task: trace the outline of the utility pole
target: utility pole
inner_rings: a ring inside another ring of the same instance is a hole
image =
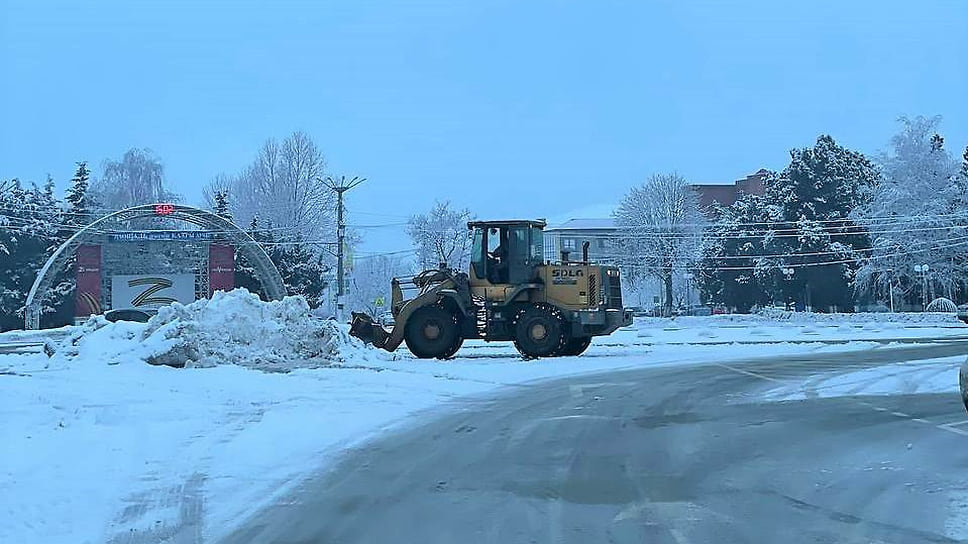
[[[344,276],[344,256],[345,222],[343,199],[344,193],[364,182],[365,178],[354,177],[348,181],[344,175],[338,178],[328,177],[323,181],[327,187],[337,195],[337,284],[336,317],[339,322],[343,322]]]

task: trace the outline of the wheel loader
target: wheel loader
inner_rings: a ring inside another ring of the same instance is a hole
[[[391,312],[395,320],[391,329],[384,328],[364,313],[353,313],[350,334],[387,351],[395,351],[403,341],[416,357],[445,359],[454,356],[465,339],[482,339],[486,341],[511,341],[525,358],[581,355],[588,347],[592,337],[606,335],[632,323],[632,312],[623,308],[620,275],[617,267],[588,263],[588,242],[584,244],[582,261],[572,261],[564,251],[559,262],[545,262],[543,232],[546,222],[539,220],[477,221],[468,223],[473,242],[469,270],[465,273],[441,265],[440,269],[423,271],[412,278],[391,280]]]

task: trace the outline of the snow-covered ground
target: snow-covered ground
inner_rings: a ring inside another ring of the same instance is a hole
[[[681,317],[673,319],[649,318],[636,318],[634,329],[619,331],[606,342],[635,345],[693,343],[711,344],[789,342],[824,342],[829,343],[867,341],[888,341],[892,342],[930,338],[958,337],[968,335],[968,327],[953,314],[931,313],[823,314],[779,312],[773,316],[747,315],[728,315],[701,317]]]
[[[509,345],[468,342],[453,362],[418,361],[403,353],[391,356],[362,346],[331,323],[305,320],[301,302],[261,304],[236,291],[211,301],[163,312],[149,324],[114,324],[97,321],[58,333],[66,339],[51,360],[41,353],[0,355],[0,482],[0,542],[124,542],[127,534],[153,535],[160,541],[178,531],[192,530],[210,542],[297,484],[304,476],[324,467],[344,449],[388,430],[413,423],[456,399],[557,377],[624,368],[729,360],[770,355],[866,348],[879,338],[965,335],[968,329],[945,317],[929,322],[870,320],[817,322],[716,318],[646,319],[607,338],[596,339],[586,356],[523,362]],[[187,363],[188,369],[148,365],[146,359]],[[864,339],[844,345],[826,345],[816,340]],[[901,377],[893,386],[906,388]],[[722,343],[766,341],[758,344]]]
[[[935,359],[897,363],[840,373],[829,373],[797,380],[789,380],[788,384],[772,388],[766,394],[766,398],[773,400],[796,400],[800,399],[863,395],[920,394],[959,392],[958,374],[961,364],[965,362],[965,355]]]

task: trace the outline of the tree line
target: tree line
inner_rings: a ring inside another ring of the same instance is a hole
[[[747,193],[730,205],[701,209],[695,189],[677,174],[656,175],[628,192],[615,211],[617,231],[612,259],[622,267],[627,280],[633,285],[645,278],[658,279],[663,286],[665,312],[682,303],[673,286],[698,289],[703,302],[744,312],[756,307],[775,306],[851,311],[855,308],[917,308],[938,296],[964,302],[968,292],[968,147],[959,161],[950,154],[939,131],[940,117],[900,118],[901,130],[891,138],[888,150],[873,159],[839,144],[829,135],[820,135],[813,146],[790,151],[790,162],[783,170],[766,173],[762,195]]]
[[[289,293],[304,294],[313,307],[322,305],[334,260],[328,250],[335,240],[335,205],[322,183],[326,163],[322,154],[309,136],[296,131],[280,142],[269,138],[257,152],[252,162],[235,175],[218,175],[204,190],[205,205],[216,213],[236,222],[264,247],[281,274]],[[148,149],[131,148],[118,159],[108,159],[101,164],[100,175],[93,174],[86,161],[79,162],[62,199],[55,195],[55,181],[49,176],[42,186],[17,179],[0,180],[0,329],[22,328],[24,303],[36,275],[53,251],[79,229],[110,212],[142,204],[162,202],[182,202],[184,197],[169,188],[162,161]],[[46,327],[70,324],[73,314],[74,267],[72,259],[66,270],[60,271],[54,288],[43,297],[42,325]],[[237,252],[237,283],[255,292],[261,291],[252,266]],[[132,228],[149,228],[148,223],[136,223]]]

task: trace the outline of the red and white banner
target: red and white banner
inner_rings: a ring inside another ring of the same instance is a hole
[[[229,245],[211,244],[209,247],[209,298],[216,291],[229,291],[235,288],[234,265],[234,247]]]
[[[76,277],[75,300],[75,317],[86,317],[90,315],[102,313],[101,300],[101,245],[80,245],[76,251]]]

